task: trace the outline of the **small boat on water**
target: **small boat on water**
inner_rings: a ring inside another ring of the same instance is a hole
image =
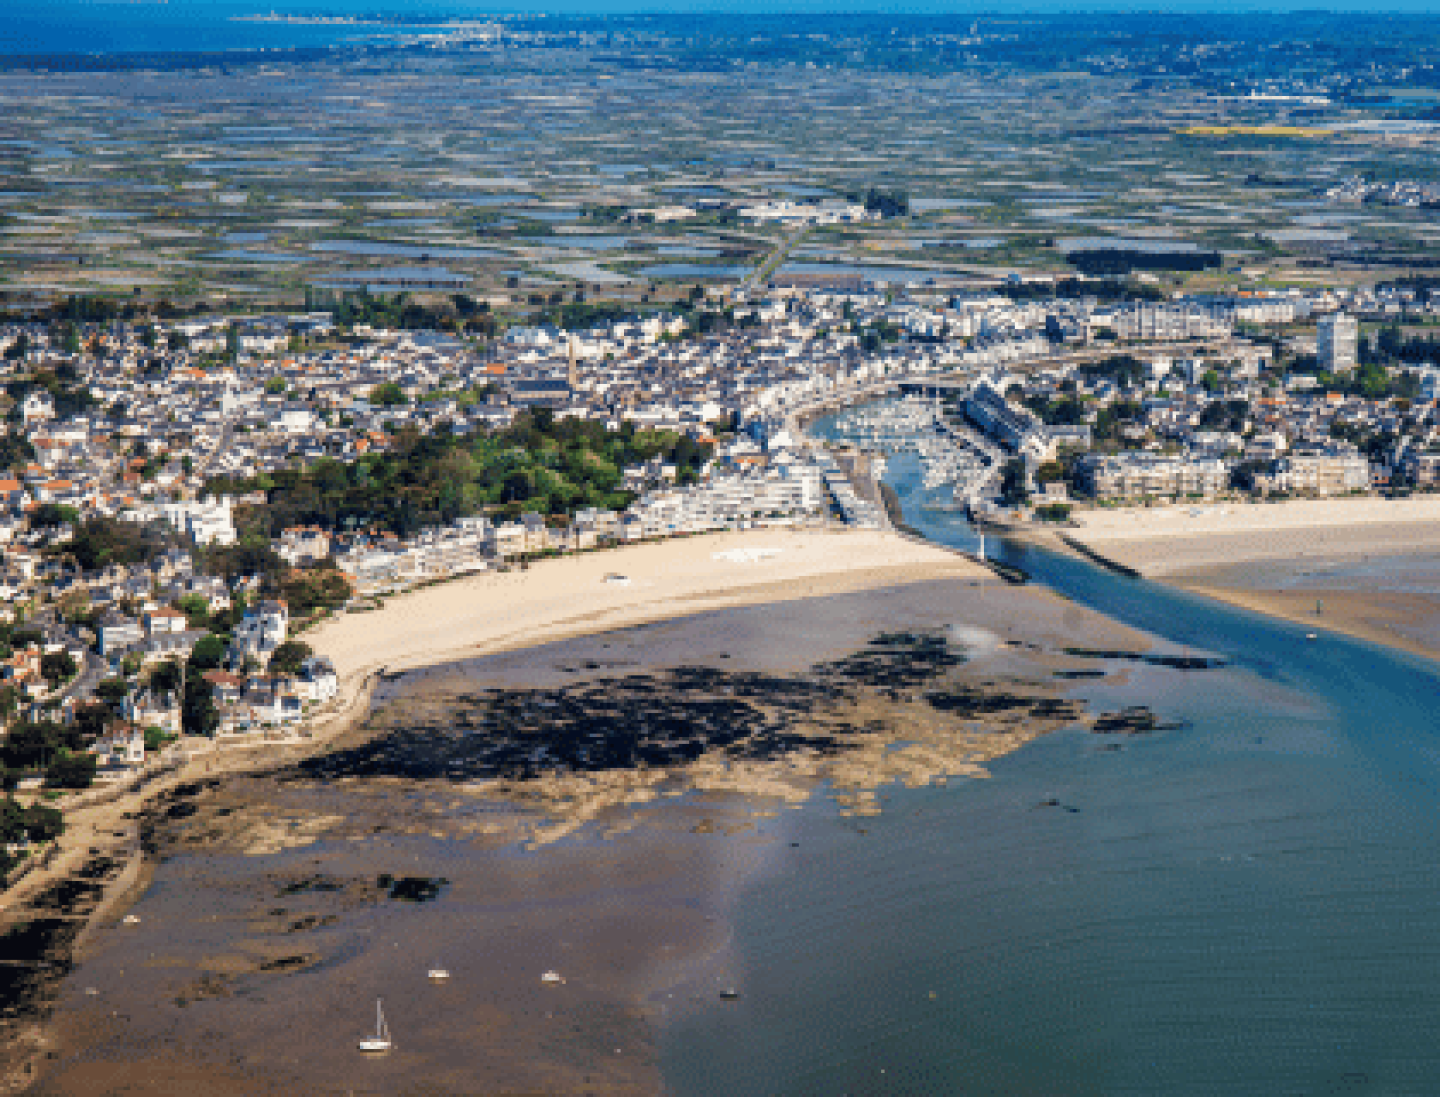
[[[448,980],[451,976],[447,969],[440,967],[434,967],[428,970],[427,977],[432,981],[439,982]]]
[[[1318,635],[1313,632],[1308,632],[1305,637],[1307,641],[1314,641],[1318,639]]]
[[[393,1044],[383,1012],[381,1000],[377,999],[377,1026],[375,1035],[361,1038],[358,1042],[359,1050],[366,1053],[377,1053],[386,1052],[392,1049]]]

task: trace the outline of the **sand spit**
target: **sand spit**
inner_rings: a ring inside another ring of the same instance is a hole
[[[1399,500],[1363,498],[1267,503],[1226,503],[1087,510],[1076,514],[1079,526],[1068,535],[1101,556],[1150,577],[1160,577],[1190,570],[1245,561],[1397,554],[1434,549],[1440,542],[1440,496],[1425,496]]]
[[[1202,572],[1174,576],[1169,581],[1185,589],[1244,609],[1297,623],[1320,635],[1331,631],[1440,660],[1440,645],[1435,639],[1440,622],[1440,596],[1414,593],[1316,588],[1297,590],[1239,589],[1216,584]],[[1324,604],[1321,613],[1316,613],[1317,603]]]

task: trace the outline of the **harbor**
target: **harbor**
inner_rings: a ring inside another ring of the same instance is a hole
[[[937,397],[910,395],[844,411],[826,425],[825,435],[843,440],[873,455],[871,468],[877,478],[883,478],[889,461],[900,455],[912,455],[919,463],[921,484],[927,495],[922,505],[933,507],[979,508],[996,494],[1007,454],[964,421],[962,415]]]

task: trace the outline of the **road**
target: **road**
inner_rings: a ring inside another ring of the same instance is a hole
[[[91,651],[85,651],[83,666],[73,679],[58,691],[52,695],[52,699],[59,700],[72,696],[83,699],[92,695],[99,682],[106,677],[108,665],[102,657]]]
[[[810,230],[811,226],[803,225],[789,232],[759,266],[738,285],[735,292],[737,297],[748,295],[758,283],[764,282],[779,268],[788,253]]]

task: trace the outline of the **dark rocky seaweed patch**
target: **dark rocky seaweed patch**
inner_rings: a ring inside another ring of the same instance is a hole
[[[277,897],[283,897],[309,893],[337,892],[344,890],[344,882],[335,878],[317,874],[290,881],[280,886],[277,891]]]
[[[432,901],[438,898],[443,888],[450,883],[448,879],[441,877],[434,878],[405,876],[394,880],[389,889],[389,899],[419,903]]]
[[[1152,665],[1182,670],[1204,670],[1222,668],[1228,664],[1223,659],[1201,656],[1154,655],[1118,649],[1106,649],[1079,647],[1067,647],[1062,650],[1068,655],[1079,658],[1124,660],[1141,662]],[[1067,672],[1078,675],[1083,672]]]
[[[695,666],[591,680],[553,689],[493,690],[457,697],[461,707],[438,722],[416,722],[352,747],[299,762],[287,775],[299,778],[383,776],[460,781],[483,779],[528,780],[555,773],[682,765],[716,749],[740,760],[774,759],[802,749],[825,754],[842,752],[857,729],[834,714],[837,703],[853,700],[861,688],[877,689],[894,699],[964,663],[964,655],[940,633],[900,632],[878,635],[862,652],[814,667],[806,674],[787,676]],[[1008,697],[986,711],[1029,705],[1032,699]]]
[[[1138,652],[1119,649],[1106,649],[1070,646],[1063,648],[1064,653],[1073,657],[1091,659],[1140,660],[1144,657]]]
[[[1153,711],[1145,706],[1131,706],[1114,713],[1103,714],[1095,720],[1092,731],[1098,734],[1120,734],[1131,735],[1146,734],[1157,731],[1180,729],[1182,725],[1175,723],[1162,723]]]
[[[83,928],[83,920],[58,918],[36,918],[16,925],[0,939],[0,1018],[11,1019],[24,1016],[33,1016],[47,1008],[53,986],[71,969],[70,955],[75,940]]]
[[[1149,664],[1183,670],[1206,670],[1224,667],[1226,663],[1224,659],[1192,656],[1146,656],[1144,661]]]
[[[0,938],[0,1018],[32,1017],[48,1009],[55,984],[72,968],[71,956],[75,940],[104,895],[104,885],[119,872],[121,865],[108,855],[92,855],[75,873],[46,887],[27,906],[40,915],[15,921]]]
[[[292,971],[312,965],[316,959],[312,954],[295,954],[281,957],[261,963],[257,970],[263,972],[281,972]]]

